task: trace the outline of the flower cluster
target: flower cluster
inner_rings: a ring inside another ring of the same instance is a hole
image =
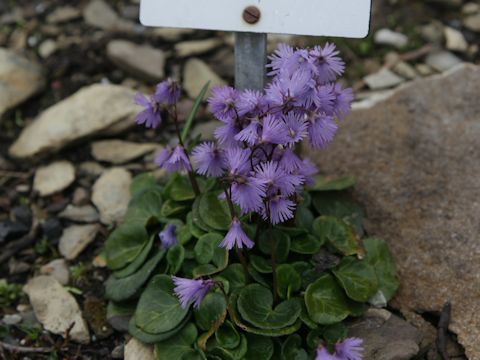
[[[359,338],[348,338],[338,342],[335,345],[333,353],[330,353],[326,347],[321,345],[317,350],[315,360],[362,360],[362,356],[361,352],[364,350],[362,346],[363,340]]]

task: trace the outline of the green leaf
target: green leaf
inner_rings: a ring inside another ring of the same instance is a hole
[[[182,175],[178,173],[174,173],[170,179],[165,187],[165,194],[170,200],[181,202],[195,199],[196,196],[193,190],[190,180],[187,176]],[[203,192],[205,189],[205,181],[198,177],[197,181],[201,191]]]
[[[222,347],[228,349],[233,349],[237,347],[240,343],[240,338],[239,334],[232,323],[227,320],[218,330],[215,334],[215,338],[218,344]],[[250,342],[249,345],[250,348]]]
[[[258,272],[264,274],[272,273],[272,267],[270,261],[260,256],[256,255],[250,255],[250,265]]]
[[[284,328],[294,324],[300,315],[301,309],[300,302],[296,299],[287,300],[282,302],[273,309],[273,297],[271,291],[267,288],[258,284],[250,284],[240,291],[238,299],[238,309],[243,319],[258,328],[271,330]]]
[[[347,337],[347,327],[341,322],[327,326],[324,330],[322,334],[323,338],[330,344],[334,344],[338,341],[343,339]]]
[[[332,270],[333,273],[349,297],[355,301],[364,302],[368,301],[376,292],[378,288],[377,278],[373,267],[369,265],[369,263],[364,260],[359,260],[353,257],[344,257],[338,267]]]
[[[195,245],[194,250],[195,258],[199,264],[206,264],[210,263],[213,259],[215,251],[218,247],[220,243],[223,239],[223,236],[217,233],[209,233],[200,237]]]
[[[231,221],[231,216],[228,207],[227,202],[218,198],[218,193],[209,192],[201,195],[200,199],[199,208],[199,214],[203,222],[208,226],[216,230],[225,231],[229,229]]]
[[[152,334],[157,334],[167,332],[173,330],[181,323],[188,313],[188,309],[182,308],[178,299],[174,293],[174,285],[170,276],[164,275],[156,275],[149,283],[147,287],[142,294],[139,300],[135,314],[135,322],[138,328],[145,332]]]
[[[321,248],[324,242],[324,238],[321,241],[319,237],[307,234],[292,239],[291,244],[291,251],[296,253],[309,255],[317,253]]]
[[[324,274],[313,283],[308,286],[305,293],[305,304],[309,315],[312,320],[319,324],[326,325],[332,324],[344,320],[350,313],[348,306],[348,301],[342,289],[335,280],[331,274]]]
[[[126,277],[132,274],[138,270],[142,266],[146,260],[152,248],[154,241],[155,236],[151,236],[149,241],[144,247],[138,256],[128,265],[122,269],[118,271],[114,272],[114,275],[117,279]]]
[[[230,292],[232,292],[238,289],[243,288],[246,284],[246,278],[243,269],[242,264],[235,263],[230,265],[223,271],[218,275],[224,278],[229,282]]]
[[[295,225],[299,228],[310,230],[313,222],[315,218],[312,212],[308,207],[301,205],[303,206],[298,206],[295,213]]]
[[[317,176],[315,179],[315,183],[314,187],[309,189],[309,191],[314,192],[322,191],[343,190],[352,187],[356,184],[356,180],[353,176],[348,176],[333,178],[329,177]]]
[[[362,236],[364,232],[363,225],[364,212],[361,206],[351,200],[346,193],[335,191],[327,192],[315,193],[313,197],[313,205],[320,215],[334,216],[340,218],[349,224],[353,226],[358,236]]]
[[[134,316],[130,319],[129,324],[128,332],[134,337],[142,342],[149,344],[154,344],[159,342],[170,338],[180,331],[187,323],[190,319],[190,316],[187,315],[183,321],[174,329],[170,331],[158,334],[151,334],[143,331],[136,325]]]
[[[221,359],[228,360],[243,360],[247,352],[247,340],[245,334],[240,334],[240,341],[238,346],[233,349],[229,349],[221,347],[216,341],[215,338],[208,347],[209,355],[216,356],[220,357]]]
[[[272,359],[274,348],[273,343],[271,339],[267,337],[250,334],[246,334],[248,346],[248,349],[246,354],[245,359],[266,360]]]
[[[202,196],[196,198],[192,205],[192,224],[196,226],[202,230],[206,232],[215,232],[216,230],[205,223],[200,215],[200,204],[201,198]]]
[[[144,226],[138,223],[126,223],[121,225],[111,233],[106,242],[105,247],[106,258],[108,267],[113,270],[117,270],[126,266],[134,260],[141,252],[149,240],[148,234]]]
[[[124,221],[126,223],[141,223],[145,225],[149,224],[153,220],[158,221],[161,216],[162,201],[162,190],[159,186],[155,186],[138,193],[130,202]]]
[[[164,251],[160,251],[152,257],[135,273],[124,278],[118,279],[112,274],[105,283],[105,293],[107,298],[116,302],[127,300],[134,296],[137,292],[147,281],[162,259],[165,253]]]
[[[106,318],[109,324],[117,330],[128,332],[128,323],[134,312],[136,307],[136,302],[122,303],[117,303],[109,300],[107,307]]]
[[[281,264],[276,268],[277,277],[278,291],[278,295],[283,299],[289,299],[292,293],[300,290],[301,286],[301,278],[292,265],[288,264]]]
[[[168,268],[167,273],[174,275],[180,270],[184,260],[185,256],[185,250],[183,246],[179,244],[178,244],[168,249],[166,257]]]
[[[282,360],[308,360],[308,355],[306,351],[302,347],[302,340],[299,334],[293,334],[288,337],[282,346]]]
[[[362,256],[364,255],[364,251],[360,245],[359,240],[351,227],[347,223],[340,219],[332,216],[320,216],[313,222],[313,234],[323,242],[328,241],[333,247],[346,256],[355,255]]]
[[[287,335],[294,333],[300,329],[302,323],[301,320],[297,320],[293,325],[283,328],[279,329],[264,329],[253,327],[244,323],[241,318],[237,311],[238,292],[234,292],[230,295],[228,308],[230,317],[237,326],[244,331],[249,333],[269,337],[279,337]]]
[[[173,217],[182,213],[186,211],[189,207],[180,203],[168,199],[168,200],[164,202],[162,207],[161,210],[161,216],[166,217]]]
[[[194,324],[188,323],[182,330],[172,337],[165,341],[160,342],[155,345],[155,348],[158,360],[181,360],[185,358],[185,356],[191,356],[197,352],[193,347],[198,335],[198,332]]]
[[[209,87],[210,83],[210,81],[208,81],[204,86],[197,97],[187,118],[184,127],[182,131],[181,138],[184,143],[186,142],[189,133],[200,106],[207,91]]]
[[[207,232],[203,230],[193,223],[193,216],[192,212],[189,212],[186,217],[187,225],[191,234],[198,239],[199,238],[203,235],[207,233]]]
[[[153,175],[149,173],[144,173],[134,177],[130,186],[129,190],[132,198],[149,188],[157,186],[156,180],[155,179]]]
[[[272,236],[274,240],[275,246],[276,261],[279,263],[286,261],[290,248],[291,243],[290,238],[287,234],[277,229],[272,229]],[[267,255],[270,255],[272,246],[269,237],[269,232],[264,230],[259,237],[259,247],[262,252]]]
[[[366,251],[365,261],[373,267],[378,280],[379,289],[383,294],[386,300],[389,301],[394,295],[399,286],[399,282],[395,268],[394,260],[385,241],[381,239],[372,237],[362,240]]]
[[[217,324],[218,320],[222,322],[225,318],[227,309],[227,304],[224,296],[217,292],[211,292],[206,295],[202,301],[199,309],[194,311],[194,315],[196,323],[200,329],[206,331],[210,330],[214,326],[220,326],[221,324]]]

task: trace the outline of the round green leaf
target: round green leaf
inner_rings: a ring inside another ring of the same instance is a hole
[[[324,330],[322,335],[325,340],[330,344],[334,344],[338,341],[343,339],[347,337],[347,327],[341,322],[327,326]]]
[[[200,215],[200,203],[202,196],[196,198],[192,205],[192,224],[199,228],[200,229],[205,232],[213,232],[217,229],[215,229],[207,225],[202,219]]]
[[[175,335],[167,340],[157,343],[155,347],[157,359],[162,360],[179,360],[183,359],[188,356],[194,356],[197,352],[193,347],[198,335],[198,332],[194,324],[188,323],[184,328]]]
[[[165,253],[164,251],[159,251],[145,263],[143,265],[137,272],[124,278],[118,279],[112,274],[105,283],[105,294],[108,299],[119,302],[129,299],[135,295],[138,291],[148,280],[162,259]]]
[[[299,228],[310,230],[313,222],[315,218],[312,212],[308,207],[301,205],[303,206],[298,206],[295,213],[295,225]]]
[[[270,261],[271,260],[268,260],[263,257],[256,255],[250,255],[250,258],[249,256],[251,266],[258,272],[264,274],[272,273],[272,267]]]
[[[155,236],[151,236],[149,240],[140,253],[131,263],[124,268],[118,271],[114,272],[114,276],[117,278],[123,278],[129,276],[135,272],[143,265],[151,250],[153,245]]]
[[[182,308],[177,298],[174,294],[174,286],[171,277],[166,275],[156,275],[149,283],[147,287],[142,294],[139,300],[135,314],[135,322],[138,328],[147,333],[156,334],[167,332],[176,328],[186,316],[188,312],[188,308],[186,309]]]
[[[313,234],[323,242],[327,241],[340,252],[346,256],[355,255],[363,256],[364,251],[360,245],[359,240],[350,225],[339,218],[331,216],[320,216],[313,222]]]
[[[128,326],[128,332],[134,337],[142,342],[149,344],[154,344],[159,342],[170,338],[180,331],[187,323],[190,319],[190,316],[186,316],[182,323],[174,329],[170,331],[162,333],[156,334],[152,334],[145,332],[138,327],[135,322],[135,318],[131,316]]]
[[[156,187],[149,188],[139,193],[130,201],[127,212],[124,219],[125,224],[130,222],[148,224],[151,220],[153,218],[158,221],[161,216],[162,202],[162,191],[160,187],[156,186]]]
[[[230,321],[226,321],[215,333],[215,338],[218,344],[222,347],[228,349],[233,349],[238,346],[240,342],[240,338],[239,334],[235,328],[235,327]],[[250,348],[250,342],[249,345]]]
[[[108,267],[113,270],[117,270],[126,266],[134,260],[138,256],[139,256],[142,250],[149,240],[148,234],[143,224],[139,223],[124,223],[111,233],[106,242],[105,248],[107,263]]]
[[[230,265],[223,271],[218,275],[224,278],[229,282],[230,292],[232,292],[238,289],[243,288],[246,284],[246,278],[243,269],[242,264],[235,263]]]
[[[377,278],[373,267],[369,263],[364,260],[359,260],[353,257],[344,257],[338,267],[332,270],[335,276],[349,297],[355,301],[364,302],[368,301],[376,292],[378,288]]]
[[[223,239],[222,235],[215,233],[209,233],[200,237],[195,245],[194,250],[195,258],[199,264],[207,264],[211,262],[214,256],[215,251],[220,243]]]
[[[131,184],[129,188],[131,197],[133,198],[133,197],[149,188],[156,187],[157,185],[156,181],[153,175],[149,173],[144,173],[134,177]]]
[[[308,360],[308,355],[306,351],[302,347],[302,340],[299,334],[293,334],[288,337],[283,344],[281,349],[282,355],[282,360]]]
[[[245,359],[267,360],[271,360],[274,352],[274,348],[273,343],[271,339],[267,337],[250,334],[246,334],[248,346],[248,349],[246,354]]]
[[[177,173],[175,173],[170,179],[165,188],[165,192],[167,196],[171,199],[175,201],[182,201],[191,200],[195,198],[195,194],[193,190],[189,179],[187,176],[183,176]]]
[[[309,255],[317,253],[322,247],[323,243],[318,237],[308,234],[292,239],[291,244],[291,251],[296,253]]]
[[[166,257],[167,262],[168,266],[168,270],[167,272],[172,275],[174,275],[180,270],[184,260],[185,256],[185,250],[183,246],[179,244],[178,244],[168,249]]]
[[[229,229],[231,221],[231,216],[226,201],[218,199],[218,193],[211,192],[201,195],[200,199],[199,208],[199,214],[204,223],[208,226],[216,230],[225,231]]]
[[[280,264],[276,270],[277,276],[277,280],[278,294],[282,299],[286,299],[290,298],[292,293],[298,291],[301,287],[301,277],[297,272],[292,265],[288,264]]]
[[[169,217],[173,217],[182,213],[188,210],[188,206],[178,202],[173,201],[169,199],[168,200],[164,202],[162,207],[161,210],[161,216],[168,218]]]
[[[272,236],[274,240],[275,246],[276,261],[279,263],[286,261],[288,254],[290,250],[291,243],[290,238],[286,233],[277,229],[272,229]],[[264,254],[269,255],[271,254],[271,244],[269,235],[269,231],[263,231],[259,237],[259,245],[260,249]]]
[[[243,319],[255,326],[262,329],[279,329],[287,327],[295,323],[299,316],[301,311],[301,307],[297,299],[293,299],[284,301],[273,308],[273,297],[270,290],[258,284],[251,284],[242,289],[238,298],[238,309]]]
[[[211,292],[206,295],[202,301],[199,309],[194,311],[194,315],[196,323],[201,330],[207,331],[211,329],[220,320],[225,318],[227,309],[227,304],[224,296],[217,292]]]
[[[348,301],[342,289],[335,280],[331,274],[324,274],[314,282],[307,287],[304,298],[306,307],[309,315],[312,320],[319,324],[326,325],[332,324],[344,320],[350,313],[348,306]]]

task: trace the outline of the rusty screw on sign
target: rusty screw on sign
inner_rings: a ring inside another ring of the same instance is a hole
[[[243,10],[243,19],[249,24],[254,24],[258,22],[260,20],[261,14],[260,10],[255,6],[249,6]]]

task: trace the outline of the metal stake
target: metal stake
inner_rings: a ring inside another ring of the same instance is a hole
[[[250,89],[263,90],[265,85],[266,71],[265,67],[266,63],[267,45],[267,34],[263,33],[259,33],[237,32],[235,35],[235,85],[237,89]]]

